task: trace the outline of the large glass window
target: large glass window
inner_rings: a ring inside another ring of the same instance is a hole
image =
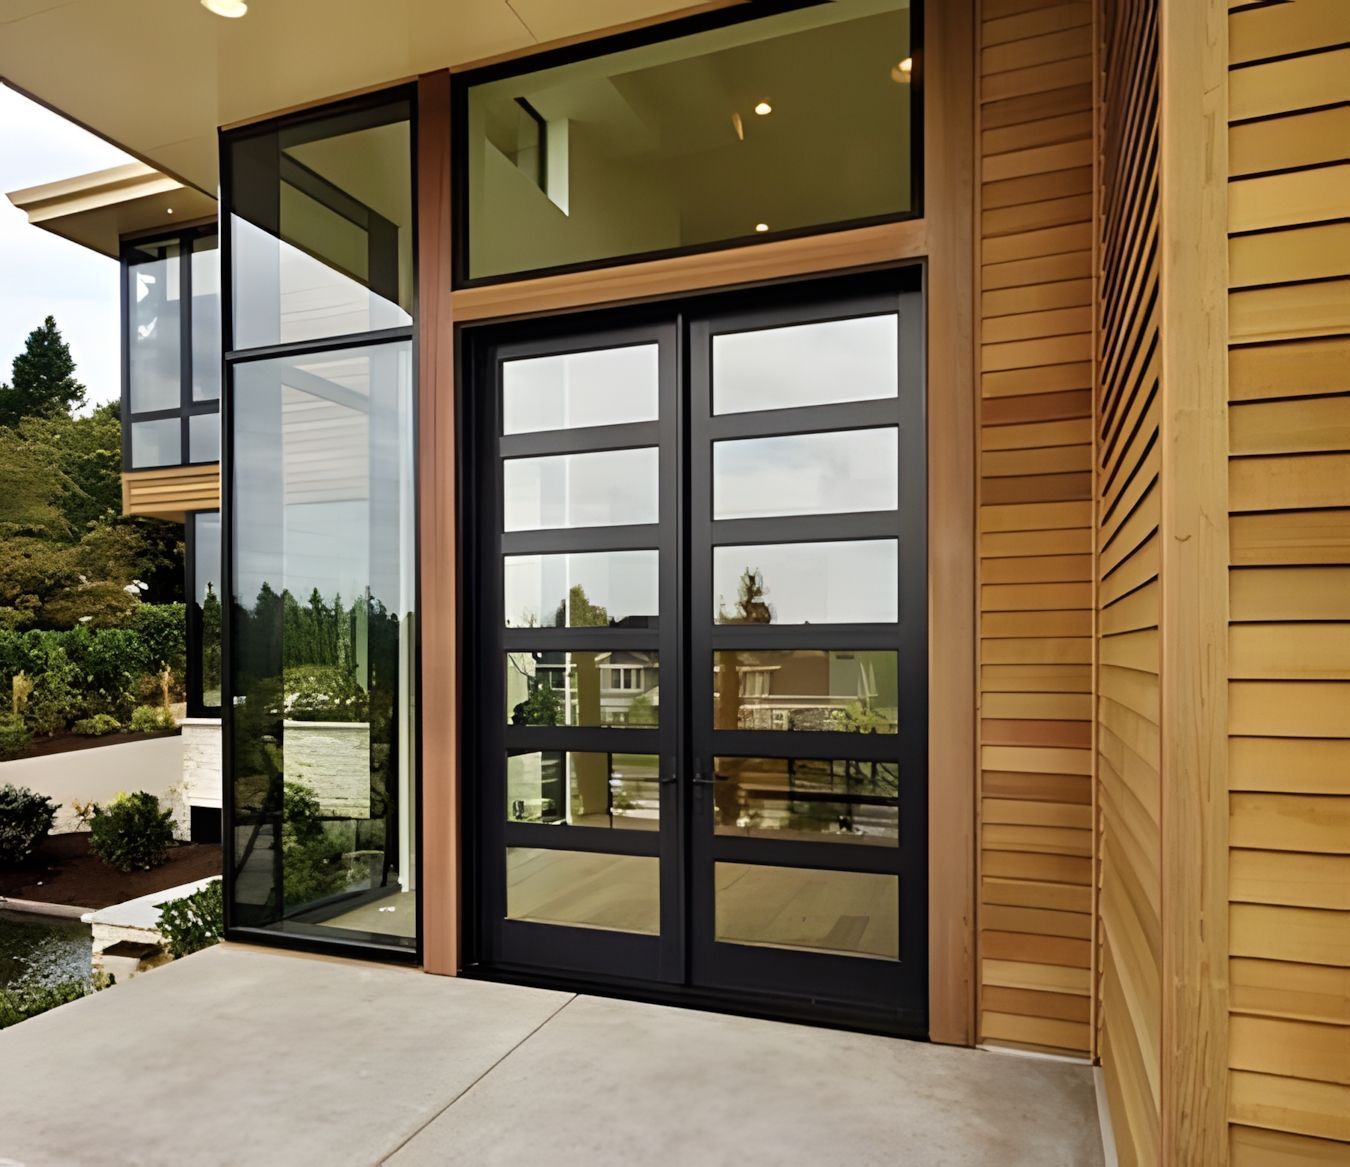
[[[123,291],[125,310],[123,418],[124,422],[124,467],[134,470],[214,462],[219,460],[219,425],[220,337],[218,252],[214,227],[189,229],[156,239],[127,241],[123,247]]]
[[[362,333],[410,325],[413,293],[410,107],[406,99],[350,108],[342,112],[239,135],[227,147],[232,189],[230,216],[233,275],[233,347],[239,349]]]
[[[399,342],[235,364],[233,371],[233,592],[231,656],[233,701],[234,922],[302,934],[352,937],[413,947],[416,938],[413,723],[415,562],[411,344]]]
[[[900,217],[917,211],[911,24],[908,0],[836,0],[669,39],[523,73],[509,66],[481,73],[468,88],[460,140],[467,144],[468,256],[460,276],[481,279],[763,238],[828,226]]]

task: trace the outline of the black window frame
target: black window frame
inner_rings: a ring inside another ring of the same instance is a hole
[[[473,86],[588,60],[827,3],[832,0],[754,0],[748,3],[696,14],[645,27],[603,36],[452,74],[451,79],[451,282],[453,290],[491,286],[557,275],[601,270],[659,259],[715,252],[762,243],[829,234],[841,231],[924,218],[925,154],[923,98],[924,0],[909,0],[911,69],[910,78],[911,206],[904,212],[754,233],[718,241],[476,277],[470,275],[469,169],[468,97]]]
[[[177,229],[139,233],[122,237],[120,241],[120,271],[122,466],[128,472],[152,471],[187,466],[211,466],[220,462],[220,445],[214,458],[194,460],[191,456],[190,418],[220,412],[223,381],[215,399],[196,401],[193,394],[193,346],[192,259],[196,242],[205,238],[215,239],[218,262],[223,263],[218,222],[187,224]],[[132,270],[145,260],[142,249],[146,244],[177,243],[179,248],[179,405],[168,409],[133,412],[131,399],[130,280]],[[132,428],[135,423],[174,419],[180,420],[179,459],[136,466],[132,460]],[[224,307],[222,290],[222,328]]]
[[[222,578],[221,745],[224,928],[223,939],[268,947],[400,965],[421,965],[425,942],[424,898],[423,755],[421,674],[422,650],[420,618],[414,622],[412,706],[414,710],[411,810],[414,816],[415,912],[414,945],[402,946],[354,934],[349,938],[284,931],[238,923],[234,915],[236,870],[231,849],[237,828],[233,783],[235,746],[233,666],[234,549],[233,370],[244,363],[374,347],[399,340],[410,344],[412,356],[412,420],[414,436],[420,432],[420,323],[418,307],[419,251],[419,121],[421,114],[417,84],[404,82],[352,97],[270,118],[233,131],[219,130],[222,366],[221,398],[221,574]],[[233,147],[237,142],[266,137],[288,127],[345,115],[360,116],[401,100],[408,104],[412,205],[411,281],[413,292],[408,325],[248,347],[235,345],[233,248],[230,221],[234,178]],[[416,439],[413,444],[413,529],[420,532],[420,455]],[[413,571],[415,611],[421,612],[421,536],[414,541]]]

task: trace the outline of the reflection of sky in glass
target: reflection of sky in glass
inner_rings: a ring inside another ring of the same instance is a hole
[[[897,316],[891,314],[718,335],[713,338],[713,413],[721,414],[888,398],[898,395]]]
[[[507,361],[503,368],[503,413],[505,434],[656,420],[658,413],[658,347],[654,344]]]
[[[741,576],[747,568],[761,573],[764,591],[762,598],[771,615],[770,624],[826,623],[894,623],[898,616],[898,545],[896,540],[862,540],[858,541],[715,547],[713,558],[713,616],[717,623],[745,622],[737,610]]]
[[[504,559],[505,597],[505,622],[508,627],[586,626],[586,614],[572,609],[565,624],[558,620],[559,607],[570,602],[571,588],[579,587],[587,603],[602,610],[609,624],[635,617],[649,619],[653,625],[658,609],[658,552],[653,550],[509,556]],[[600,614],[592,613],[598,623]]]
[[[898,505],[898,431],[892,428],[817,433],[715,442],[714,449],[713,518],[717,519],[892,510]]]
[[[128,375],[132,413],[178,408],[181,400],[181,381],[178,256],[137,263],[128,270],[129,293]]]
[[[508,459],[504,464],[505,526],[506,531],[656,523],[658,519],[658,451],[655,447],[529,458]]]

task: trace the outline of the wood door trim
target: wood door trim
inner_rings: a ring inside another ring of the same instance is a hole
[[[417,96],[417,245],[418,251],[417,408],[418,540],[421,691],[418,704],[420,781],[421,913],[423,964],[426,971],[453,976],[459,969],[461,947],[460,768],[456,418],[453,320],[450,287],[451,244],[450,81],[448,70],[419,77]]]
[[[927,348],[929,531],[929,963],[929,1031],[933,1042],[972,1045],[975,1033],[975,905],[977,741],[976,731],[975,540],[976,479],[974,253],[974,0],[949,0],[925,6],[925,153],[928,261]]]
[[[925,220],[915,219],[674,257],[642,261],[594,270],[524,279],[512,282],[455,290],[451,295],[456,323],[476,322],[561,312],[573,309],[658,299],[692,292],[782,280],[809,275],[880,267],[926,255],[928,228]]]

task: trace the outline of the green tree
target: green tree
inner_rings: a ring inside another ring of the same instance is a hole
[[[11,383],[0,385],[0,425],[13,426],[24,418],[67,414],[85,401],[85,386],[74,378],[75,363],[53,317],[47,316],[42,325],[30,332],[26,339],[24,351],[13,359]]]
[[[570,627],[606,627],[609,623],[607,609],[603,606],[591,603],[588,598],[582,585],[578,584],[572,586],[569,591],[570,619]],[[558,626],[567,626],[567,619],[559,619]]]

